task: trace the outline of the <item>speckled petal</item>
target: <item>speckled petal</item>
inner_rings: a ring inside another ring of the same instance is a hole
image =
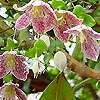
[[[46,3],[42,1],[37,1],[33,3],[33,6],[36,7],[40,7],[41,8],[41,12],[39,8],[39,10],[37,8],[37,10],[38,12],[36,12],[36,10],[34,10],[33,11],[33,17],[32,21],[33,27],[36,33],[40,34],[44,34],[43,33],[48,31],[52,29],[54,26],[54,24],[56,17],[52,9],[49,5],[49,4]],[[40,13],[39,17],[38,15],[36,16],[37,13],[39,13]]]
[[[93,39],[89,37],[87,37],[87,38],[82,44],[82,49],[86,57],[92,60],[97,61],[99,54],[99,46],[96,40]]]
[[[31,21],[31,18],[29,14],[25,13],[24,14],[20,16],[17,20],[15,24],[15,28],[19,30],[21,30],[27,27],[27,25],[28,27]]]
[[[5,60],[5,56],[4,55],[0,55],[0,79],[7,75],[9,73],[9,69],[7,68]]]
[[[57,18],[58,18],[56,23],[55,24],[54,31],[57,38],[64,42],[67,42],[70,36],[70,32],[65,32],[67,33],[63,32],[71,28],[72,26],[79,25],[82,23],[82,19],[78,19],[74,14],[69,11],[60,10],[58,11],[56,10],[54,11],[57,16]]]
[[[15,62],[15,67],[12,68],[11,71],[13,75],[17,78],[21,80],[26,80],[27,78],[28,71],[27,66],[28,65],[24,62],[22,62],[26,59],[24,57],[20,55],[16,55],[15,57],[16,63]]]
[[[27,100],[26,94],[21,90],[19,88],[15,88],[16,94],[17,97],[21,100]]]
[[[31,0],[29,3],[22,7],[19,7],[18,9],[17,4],[14,4],[13,7],[14,9],[20,11],[24,11],[28,9],[28,7],[30,7],[35,0]]]
[[[64,16],[68,24],[71,25],[71,24],[75,26],[78,25],[82,24],[83,20],[76,17],[76,15],[75,15],[71,12],[70,11],[66,11],[65,15]]]
[[[68,25],[65,25],[61,26],[57,26],[54,28],[55,36],[60,40],[64,42],[67,42],[70,36],[70,34],[68,32],[67,34],[62,32],[66,31],[65,30],[69,28]]]

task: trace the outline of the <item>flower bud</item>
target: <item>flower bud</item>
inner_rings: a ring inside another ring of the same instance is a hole
[[[47,35],[43,35],[39,38],[42,40],[46,43],[47,47],[51,46],[50,45],[50,41],[48,36]]]
[[[66,56],[63,52],[59,51],[56,53],[55,52],[54,59],[54,63],[56,67],[59,71],[63,71],[66,65],[67,61]]]

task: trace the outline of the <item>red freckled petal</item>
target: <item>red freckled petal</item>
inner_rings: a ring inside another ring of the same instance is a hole
[[[26,96],[24,92],[18,88],[15,88],[16,94],[17,97],[21,100],[27,100]]]
[[[27,66],[23,61],[24,58],[20,56],[16,55],[18,56],[15,57],[16,61],[14,69],[13,67],[11,71],[13,75],[17,78],[21,80],[26,80],[27,78],[28,71]]]
[[[64,32],[67,28],[68,30],[68,25],[64,25],[62,26],[56,26],[54,29],[55,34],[58,39],[64,42],[67,42],[70,36],[69,32],[68,34],[62,32]]]
[[[99,46],[96,40],[91,39],[93,38],[87,37],[87,40],[82,43],[82,49],[87,58],[91,59],[95,61],[97,61],[99,54]]]
[[[5,59],[6,58],[1,55],[0,58],[0,80],[2,78],[9,73],[9,71],[6,65]]]
[[[31,19],[28,14],[25,13],[19,17],[16,22],[15,27],[16,29],[20,30],[26,28],[28,25],[29,27],[29,25],[31,21]]]
[[[36,33],[37,32],[39,34],[43,34],[43,33],[51,30],[54,26],[54,22],[56,18],[55,19],[55,15],[52,9],[47,3],[40,1],[35,1],[37,2],[41,2],[37,5],[41,7],[42,7],[43,11],[42,10],[43,15],[36,17],[38,18],[34,17],[34,14],[33,17],[32,21],[33,27]],[[33,5],[34,7],[34,4]]]
[[[67,11],[65,14],[66,21],[70,24],[77,25],[78,25],[82,24],[83,20],[76,17],[77,16],[72,13],[73,12]]]

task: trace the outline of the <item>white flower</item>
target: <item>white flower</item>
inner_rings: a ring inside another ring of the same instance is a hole
[[[59,71],[63,71],[66,65],[67,61],[66,57],[64,53],[60,51],[59,50],[56,54],[55,52],[54,59],[54,63],[56,67]]]

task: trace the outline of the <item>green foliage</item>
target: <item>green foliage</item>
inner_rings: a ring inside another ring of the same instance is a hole
[[[0,46],[3,46],[4,45],[4,41],[2,37],[0,37]]]
[[[66,6],[64,1],[62,0],[53,0],[49,2],[53,8],[54,9],[67,9],[67,6]]]
[[[41,97],[39,100],[47,100],[48,97],[48,100],[76,100],[72,89],[71,87],[65,78],[63,74],[64,73],[60,73],[51,83],[52,84],[48,84],[50,85],[46,88]]]
[[[10,74],[6,75],[3,79],[4,83],[12,82],[13,81],[13,77],[12,74]]]
[[[14,49],[15,48],[15,44],[13,40],[11,38],[7,38],[7,43],[6,47],[2,48],[2,50],[8,50],[9,51]]]
[[[44,52],[47,48],[47,46],[43,40],[39,39],[35,42],[35,43],[33,48],[29,49],[26,53],[25,55],[28,57],[32,58],[35,57],[36,53],[38,57],[43,53],[43,50]]]
[[[82,6],[78,5],[74,7],[73,13],[76,15],[78,15],[76,16],[83,19],[83,24],[87,25],[85,26],[90,26],[91,27],[95,25],[96,23],[92,16],[91,16],[88,14],[86,14],[85,10]]]

